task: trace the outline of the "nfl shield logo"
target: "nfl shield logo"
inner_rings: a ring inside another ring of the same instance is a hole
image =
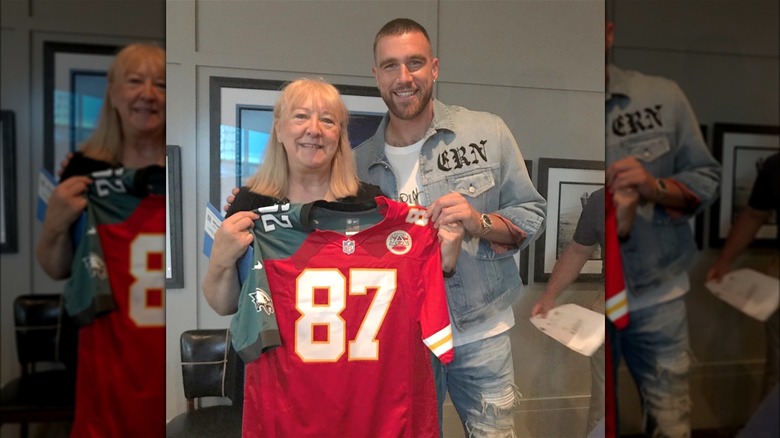
[[[351,239],[347,239],[343,241],[342,245],[342,249],[345,254],[349,255],[355,252],[355,241]]]

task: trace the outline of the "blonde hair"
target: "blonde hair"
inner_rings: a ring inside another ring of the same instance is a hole
[[[277,136],[275,126],[282,118],[289,117],[293,109],[304,103],[307,99],[311,98],[323,105],[336,119],[340,129],[339,143],[331,164],[330,175],[330,190],[337,199],[355,195],[359,187],[357,172],[348,135],[349,112],[338,91],[334,86],[321,79],[304,79],[295,80],[284,87],[281,94],[274,107],[274,123],[262,163],[254,175],[246,183],[251,191],[279,199],[286,199],[289,188],[289,173],[288,158],[285,148]]]
[[[124,79],[132,68],[148,63],[154,63],[164,71],[165,67],[165,49],[152,44],[136,43],[127,46],[118,52],[115,59],[108,72],[108,81],[100,114],[98,124],[90,136],[82,145],[80,151],[91,158],[107,161],[118,165],[122,160],[124,137],[121,119],[111,100],[111,88],[118,82]]]

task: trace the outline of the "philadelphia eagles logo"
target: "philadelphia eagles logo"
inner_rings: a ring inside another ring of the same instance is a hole
[[[81,259],[85,265],[88,272],[89,272],[90,278],[98,278],[104,281],[107,277],[107,271],[105,263],[96,253],[90,252],[89,256]]]
[[[256,288],[256,292],[248,294],[252,300],[255,305],[257,312],[264,311],[268,315],[274,314],[274,309],[272,300],[269,294],[260,288]]]

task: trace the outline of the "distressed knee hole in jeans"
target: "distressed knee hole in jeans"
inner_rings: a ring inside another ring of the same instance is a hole
[[[521,395],[516,387],[512,385],[499,392],[489,393],[484,393],[481,395],[482,403],[482,421],[468,421],[465,425],[467,433],[469,438],[497,437],[506,438],[515,438],[514,429],[514,408],[518,405]]]
[[[655,385],[647,386],[641,391],[645,410],[645,432],[655,438],[666,437],[685,438],[690,437],[690,413],[692,404],[690,399],[688,379],[691,361],[690,353],[686,352],[673,360],[661,360],[657,363]]]

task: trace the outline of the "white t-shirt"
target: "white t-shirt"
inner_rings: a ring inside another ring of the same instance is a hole
[[[396,147],[385,143],[385,154],[389,162],[396,177],[398,193],[398,201],[411,205],[428,205],[427,200],[420,198],[423,196],[419,189],[421,185],[419,177],[419,159],[424,140],[419,140],[421,141],[405,147]]]
[[[405,147],[396,147],[385,143],[384,151],[390,165],[396,177],[399,201],[412,205],[428,205],[432,200],[424,199],[424,194],[420,192],[421,182],[419,176],[419,159],[424,140]],[[464,332],[459,330],[453,323],[452,329],[453,337],[453,344],[457,346],[466,344],[491,337],[502,333],[514,326],[515,321],[512,308],[510,307]]]

